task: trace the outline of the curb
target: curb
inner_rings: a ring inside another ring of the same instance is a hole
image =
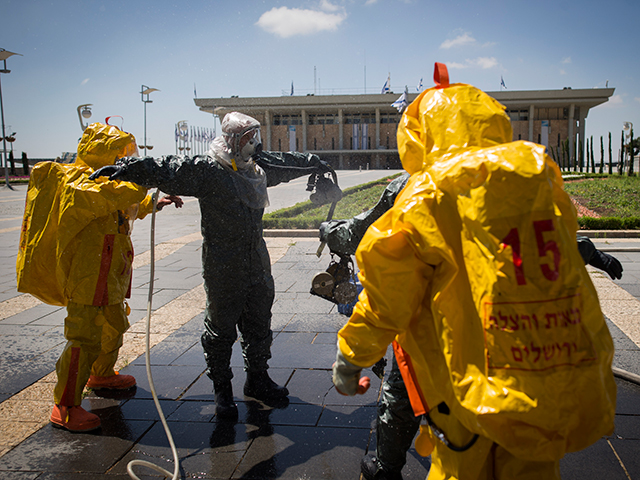
[[[579,230],[577,234],[591,238],[640,238],[640,230]]]
[[[640,230],[580,230],[576,233],[580,235],[591,238],[640,238]],[[319,233],[318,229],[263,229],[263,237],[298,237],[319,238]]]

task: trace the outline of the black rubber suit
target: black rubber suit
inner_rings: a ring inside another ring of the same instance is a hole
[[[247,376],[253,372],[267,372],[272,341],[271,309],[274,298],[274,282],[271,271],[269,254],[263,237],[262,222],[264,208],[250,208],[241,198],[235,172],[223,166],[208,155],[191,157],[169,156],[158,158],[127,158],[119,162],[118,178],[150,188],[158,187],[165,193],[197,197],[200,205],[203,241],[202,264],[207,304],[202,343],[208,368],[207,373],[216,386],[228,383],[233,375],[229,365],[233,344],[237,338],[236,325],[241,334],[241,342]],[[315,155],[298,153],[262,152],[253,159],[266,172],[267,188],[305,175],[328,172],[326,165]]]
[[[376,435],[377,443],[375,455],[366,456],[362,462],[362,472],[367,480],[402,479],[401,471],[406,462],[406,455],[419,428],[421,418],[415,416],[409,400],[408,394],[394,355],[391,370],[383,385],[383,390],[378,408],[376,427]],[[393,206],[395,199],[406,185],[410,175],[405,173],[392,181],[382,194],[377,204],[370,210],[347,220],[333,220],[322,224],[320,228],[320,239],[326,242],[332,252],[348,255],[354,255],[358,246],[368,227]],[[598,250],[588,237],[577,236],[578,247],[584,262],[607,272],[613,279],[622,277],[622,266],[616,258]]]

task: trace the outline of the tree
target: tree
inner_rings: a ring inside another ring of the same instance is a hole
[[[604,152],[603,137],[601,136],[600,138],[601,154],[599,169],[599,173],[602,174],[604,171]]]
[[[29,174],[29,165],[27,156],[26,152],[22,152],[22,156],[23,174],[26,176],[30,175]]]
[[[624,129],[621,133],[621,139],[620,156],[620,160],[618,166],[618,171],[619,175],[623,174],[625,154]]]
[[[578,159],[579,169],[580,173],[582,173],[584,168],[584,146],[583,141],[584,140],[580,139],[578,153],[579,158]]]
[[[590,147],[591,167],[591,173],[595,173],[595,159],[593,149],[593,136],[591,136],[590,139]]]
[[[634,160],[635,150],[634,145],[633,128],[631,128],[630,135],[629,149],[630,159],[628,172],[628,176],[633,176],[634,174]]]
[[[611,133],[610,131],[608,135],[609,143],[609,172],[610,176],[613,172],[612,157],[612,144]]]

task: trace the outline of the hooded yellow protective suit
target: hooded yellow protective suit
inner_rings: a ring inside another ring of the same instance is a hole
[[[611,370],[613,346],[595,291],[576,246],[577,215],[564,189],[560,171],[541,146],[523,141],[511,142],[512,130],[502,105],[473,86],[448,83],[425,91],[404,111],[398,131],[398,148],[403,166],[412,176],[392,208],[369,228],[356,253],[363,290],[350,321],[338,334],[339,352],[355,367],[368,367],[380,359],[394,339],[406,354],[411,378],[405,378],[416,414],[427,413],[455,446],[463,446],[479,435],[474,445],[462,453],[454,452],[429,432],[434,448],[430,478],[559,478],[558,461],[565,453],[583,449],[613,430],[616,388]]]
[[[153,208],[150,196],[146,198],[146,189],[132,183],[100,179],[90,180],[89,175],[102,166],[113,164],[117,158],[128,154],[135,145],[135,137],[112,126],[95,123],[87,127],[78,146],[78,155],[74,164],[40,163],[33,168],[28,189],[17,263],[18,291],[32,294],[47,304],[67,306],[68,315],[65,321],[65,336],[68,342],[57,364],[58,383],[54,391],[55,403],[70,406],[81,404],[82,391],[90,374],[104,377],[114,375],[113,367],[116,361],[123,334],[129,326],[124,301],[130,288],[133,254],[130,233],[132,220],[146,216]]]

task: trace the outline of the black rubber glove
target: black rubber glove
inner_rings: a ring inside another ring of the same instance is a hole
[[[326,161],[320,160],[318,165],[317,168],[317,173],[321,175],[325,174],[326,173],[330,173],[334,172],[334,171],[330,165]]]
[[[114,180],[118,179],[122,175],[124,171],[124,167],[117,165],[108,165],[100,168],[90,175],[89,179],[94,180],[99,177],[105,176],[109,178],[109,180]]]
[[[599,269],[604,271],[609,274],[612,279],[620,279],[622,276],[623,268],[620,262],[613,256],[603,252],[596,250],[590,259],[589,264]]]
[[[329,221],[325,221],[320,224],[319,229],[319,237],[320,241],[324,242],[328,241],[327,240],[328,231],[327,230],[329,226]]]

